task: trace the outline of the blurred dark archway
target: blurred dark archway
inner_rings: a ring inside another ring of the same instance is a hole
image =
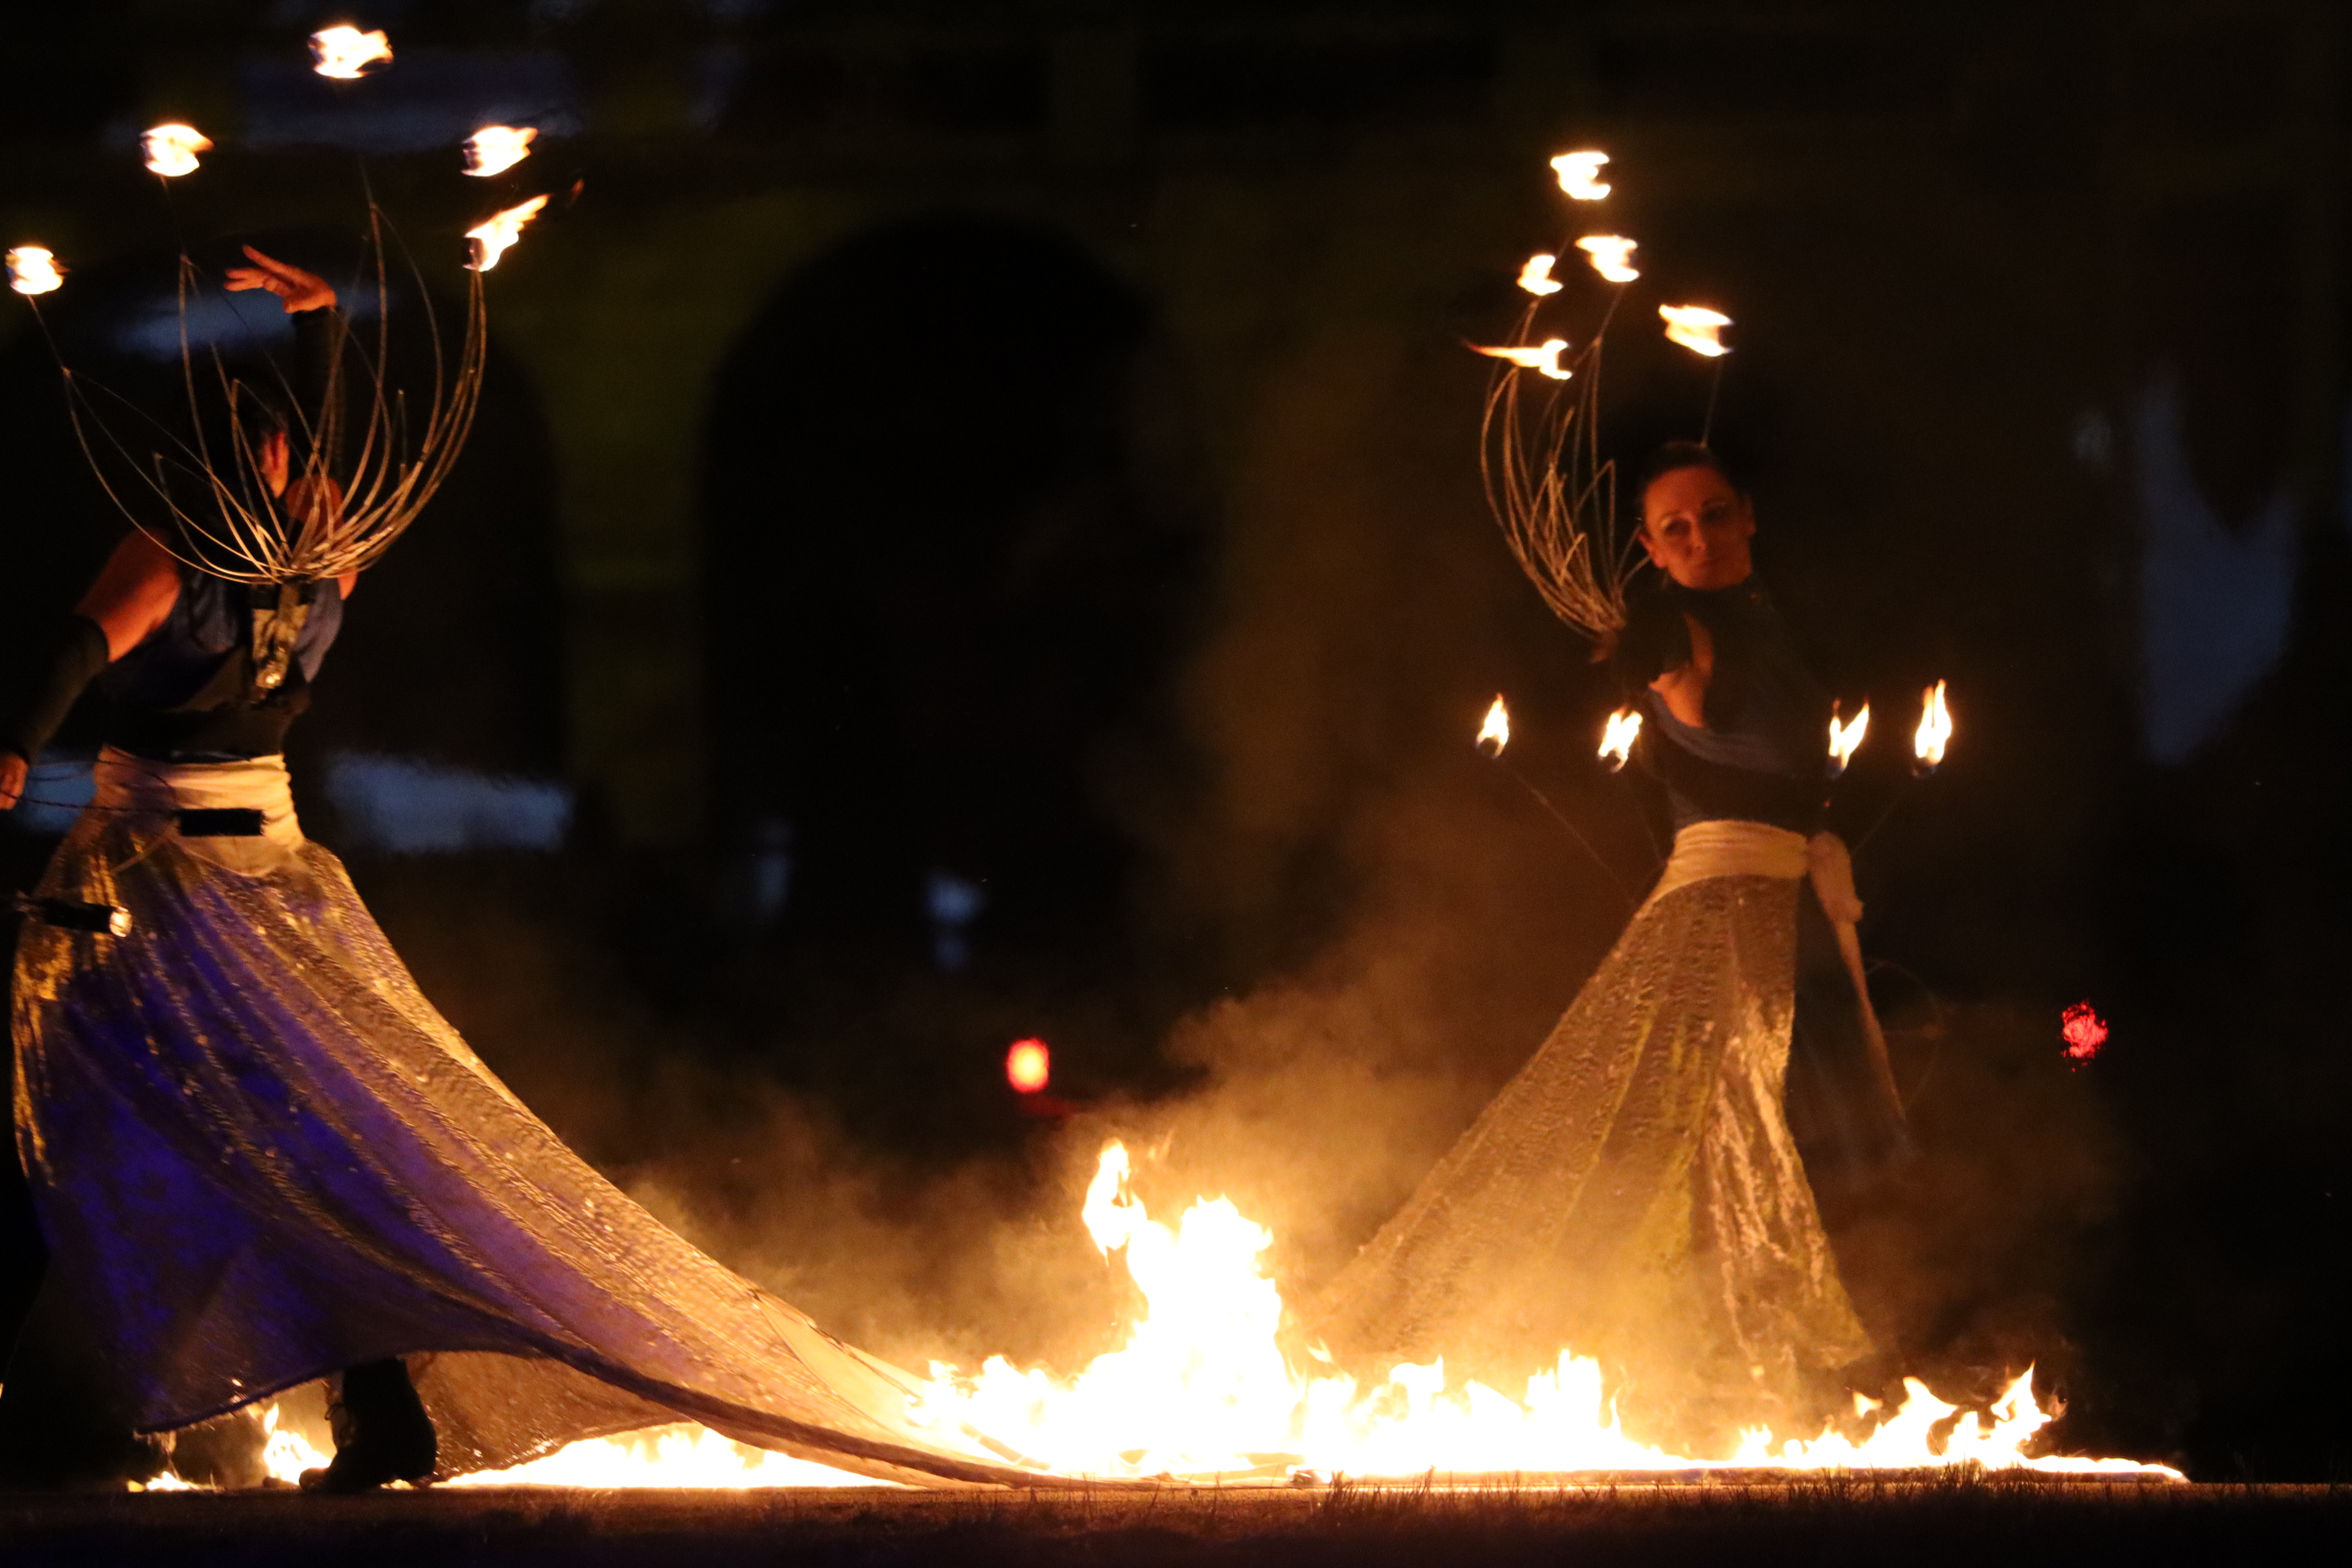
[[[949,975],[1032,998],[1032,1015],[1093,985],[1127,986],[1153,803],[1164,800],[1175,748],[1167,693],[1196,601],[1200,539],[1169,429],[1178,425],[1145,302],[1065,236],[1015,220],[944,215],[899,221],[851,239],[794,276],[739,339],[716,384],[705,479],[714,823],[732,857],[736,917],[799,955],[854,952],[882,1007],[899,975]]]

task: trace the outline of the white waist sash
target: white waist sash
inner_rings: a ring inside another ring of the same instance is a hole
[[[1645,906],[1690,884],[1719,877],[1757,876],[1795,881],[1809,871],[1808,840],[1801,834],[1758,822],[1739,820],[1712,820],[1693,823],[1678,831],[1671,856]]]
[[[305,841],[290,796],[290,777],[281,755],[220,762],[167,762],[144,759],[109,746],[100,753],[94,771],[94,809],[148,819],[140,825],[166,828],[186,850],[223,868],[250,875],[264,874],[282,865]],[[192,809],[258,810],[262,826],[261,835],[183,835],[175,812]]]

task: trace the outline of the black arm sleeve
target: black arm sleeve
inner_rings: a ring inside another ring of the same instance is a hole
[[[14,752],[28,762],[36,760],[86,686],[111,662],[107,635],[94,621],[78,613],[70,615],[51,642],[27,691],[0,733],[0,750]]]
[[[305,418],[312,420],[312,435],[318,455],[328,473],[338,472],[347,408],[342,373],[344,323],[339,308],[325,307],[294,315],[295,350],[291,385]]]

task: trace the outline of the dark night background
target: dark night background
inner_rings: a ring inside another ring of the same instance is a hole
[[[171,367],[143,354],[182,242],[215,267],[236,238],[348,271],[368,180],[444,304],[459,297],[463,230],[497,204],[557,194],[488,283],[495,352],[480,425],[445,494],[363,589],[293,758],[306,825],[344,857],[427,992],[559,1132],[720,1256],[886,1353],[1002,1348],[1074,1365],[1111,1321],[1068,1182],[1106,1128],[1163,1139],[1155,1208],[1220,1189],[1279,1231],[1284,1277],[1311,1281],[1358,1243],[1539,1039],[1622,923],[1613,882],[1469,744],[1492,694],[1511,697],[1517,763],[1631,883],[1653,862],[1647,802],[1590,761],[1608,692],[1513,568],[1478,495],[1476,415],[1520,261],[1576,225],[1544,162],[1573,144],[1608,148],[1615,193],[1590,225],[1639,237],[1645,273],[1612,334],[1604,444],[1696,424],[1707,373],[1654,336],[1658,300],[1704,299],[1735,317],[1716,429],[1754,468],[1764,568],[1836,689],[1878,714],[1851,796],[1880,998],[1928,1154],[1901,1182],[1831,1213],[1848,1280],[1895,1359],[1957,1392],[2037,1359],[2070,1400],[2062,1440],[2235,1480],[2350,1477],[2344,999],[2348,549],[2343,231],[2352,37],[2330,4],[942,3],[784,0],[98,4],[14,16],[0,46],[0,244],[46,243],[74,270],[42,309],[77,368],[143,397]],[[14,298],[0,317],[0,646],[72,598],[119,529],[73,456],[49,348]],[[394,68],[346,87],[308,74],[303,34],[343,19],[393,32]],[[137,164],[141,126],[187,119],[220,144],[165,200]],[[1921,782],[1902,767],[1920,688],[1943,677],[1959,728],[1951,765]],[[459,177],[456,142],[492,120],[542,126],[536,155],[494,182]],[[1026,1117],[1000,1076],[1006,1044],[1048,1038],[1067,1122]],[[34,875],[60,818],[22,810],[0,832],[18,885]],[[2086,1000],[2113,1025],[2105,1054],[2070,1072],[2058,1016]],[[1565,263],[1564,335],[1591,320],[1592,284]]]

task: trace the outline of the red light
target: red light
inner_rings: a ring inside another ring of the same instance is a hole
[[[2108,1040],[2109,1027],[2087,1001],[2066,1007],[2061,1019],[2062,1054],[2072,1067],[2096,1059]]]
[[[1040,1093],[1046,1089],[1050,1080],[1050,1052],[1045,1042],[1033,1038],[1015,1042],[1007,1052],[1004,1069],[1007,1082],[1016,1091],[1024,1095]]]

